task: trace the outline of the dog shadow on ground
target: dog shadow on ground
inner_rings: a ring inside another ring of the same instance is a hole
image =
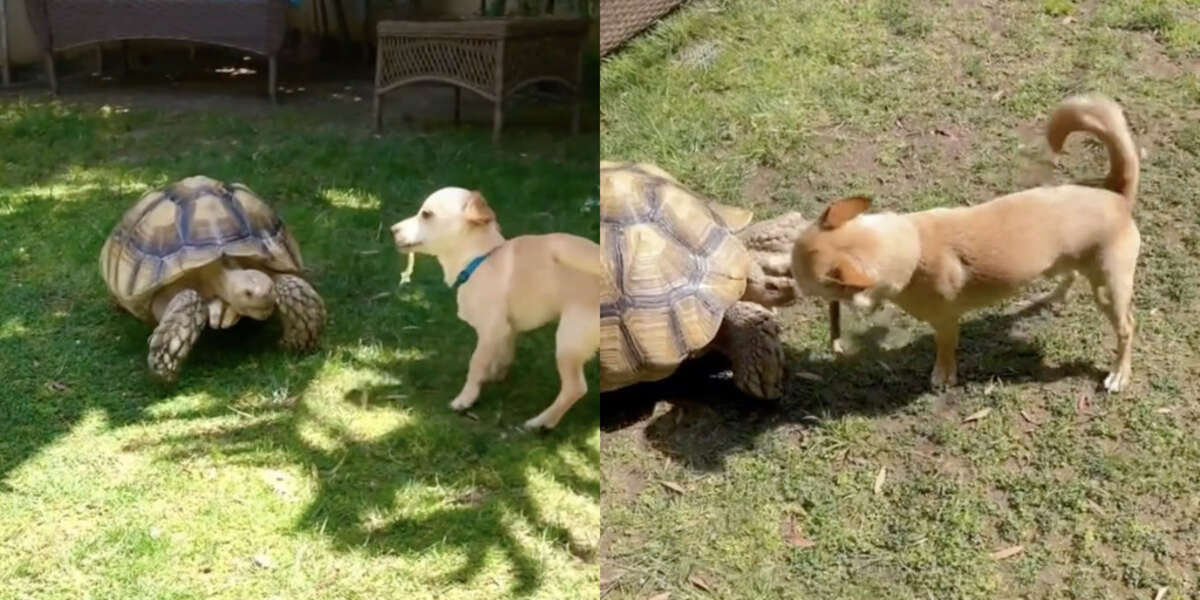
[[[649,446],[700,471],[720,470],[728,454],[753,447],[760,434],[784,426],[808,427],[847,415],[880,416],[896,412],[929,392],[929,375],[935,352],[931,330],[899,348],[881,349],[879,345],[889,329],[875,325],[855,337],[860,352],[837,361],[808,349],[786,348],[789,377],[784,398],[775,402],[751,398],[738,391],[728,375],[728,361],[711,353],[685,364],[669,378],[602,394],[601,428],[608,433],[640,427]],[[1103,373],[1091,362],[1078,361],[1055,366],[1044,365],[1041,347],[1012,334],[1014,324],[1047,308],[1034,304],[1021,310],[964,321],[958,353],[959,386],[943,393],[960,396],[962,384],[1000,379],[1007,382],[1055,382],[1066,378],[1085,377],[1099,381]],[[661,400],[670,406],[662,413]]]

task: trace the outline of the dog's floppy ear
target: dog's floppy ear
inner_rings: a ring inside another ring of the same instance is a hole
[[[871,287],[875,284],[874,280],[851,261],[846,259],[842,259],[828,272],[827,277],[838,284],[846,287],[860,290],[864,290]]]
[[[469,223],[477,225],[484,225],[495,221],[496,216],[479,191],[472,191],[468,199],[464,212],[464,216]]]
[[[861,196],[855,196],[836,200],[831,203],[822,214],[819,221],[822,228],[828,230],[836,229],[870,208],[871,200]]]

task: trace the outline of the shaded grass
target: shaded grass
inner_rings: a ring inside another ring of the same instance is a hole
[[[1188,598],[1196,588],[1200,486],[1191,471],[1200,455],[1200,359],[1196,144],[1194,128],[1200,91],[1195,42],[1186,40],[1200,13],[1187,2],[932,2],[695,2],[603,64],[601,156],[653,161],[713,199],[753,208],[764,217],[795,209],[813,217],[830,199],[855,194],[871,195],[880,211],[974,204],[1023,187],[1100,175],[1107,165],[1094,142],[1074,140],[1061,160],[1050,160],[1040,131],[1049,110],[1070,93],[1099,90],[1121,101],[1145,155],[1136,218],[1144,238],[1134,299],[1139,323],[1132,390],[1112,399],[1096,391],[1112,353],[1113,335],[1082,285],[1055,312],[1018,313],[1011,304],[985,310],[964,323],[959,370],[965,384],[941,396],[925,392],[934,349],[927,327],[897,311],[846,318],[855,356],[836,363],[828,353],[824,309],[813,301],[780,311],[794,377],[784,400],[766,407],[739,396],[700,364],[664,383],[604,397],[602,465],[610,486],[605,488],[602,585],[613,598],[644,598],[666,590],[675,597],[892,598],[1085,598],[1152,597],[1164,585],[1169,598]],[[990,553],[1019,543],[1023,552],[998,562]],[[961,420],[985,407],[991,414],[970,425]],[[887,469],[879,495],[872,490],[881,468]],[[706,47],[703,64],[683,59]]]
[[[388,225],[414,212],[425,195],[446,184],[482,189],[496,209],[506,235],[560,230],[595,237],[595,137],[564,139],[509,131],[504,148],[493,148],[482,131],[450,130],[431,135],[371,137],[357,127],[315,119],[305,109],[287,108],[255,120],[218,111],[179,112],[76,105],[8,98],[0,110],[0,430],[0,597],[311,598],[594,597],[599,513],[597,403],[586,399],[549,435],[522,434],[519,423],[544,408],[557,391],[551,330],[523,337],[508,382],[488,387],[469,419],[446,407],[460,387],[475,336],[459,319],[435,261],[420,259],[412,285],[397,288],[400,263],[386,233]],[[144,374],[148,327],[109,306],[96,265],[100,245],[124,210],[149,188],[196,173],[244,182],[275,207],[298,239],[314,284],[328,305],[331,322],[318,352],[294,357],[277,350],[278,324],[246,322],[227,332],[205,332],[175,388],[157,387]]]

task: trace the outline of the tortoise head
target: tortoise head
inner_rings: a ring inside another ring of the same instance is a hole
[[[219,284],[220,288],[219,295],[238,313],[259,320],[264,320],[270,316],[274,310],[276,301],[274,290],[274,283],[271,277],[261,270],[228,268],[222,271]]]

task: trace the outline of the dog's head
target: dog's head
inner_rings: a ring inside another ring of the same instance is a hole
[[[850,197],[832,202],[817,220],[807,227],[795,241],[792,256],[793,276],[804,293],[831,300],[847,301],[862,308],[868,308],[875,303],[869,291],[876,285],[875,278],[861,260],[863,256],[872,254],[877,241],[866,226],[856,222],[856,217],[870,208],[870,200],[863,197]]]
[[[498,231],[495,214],[480,192],[454,187],[445,187],[427,197],[417,214],[393,225],[391,231],[396,248],[402,252],[414,252],[437,255],[462,243],[465,238],[493,229]]]

